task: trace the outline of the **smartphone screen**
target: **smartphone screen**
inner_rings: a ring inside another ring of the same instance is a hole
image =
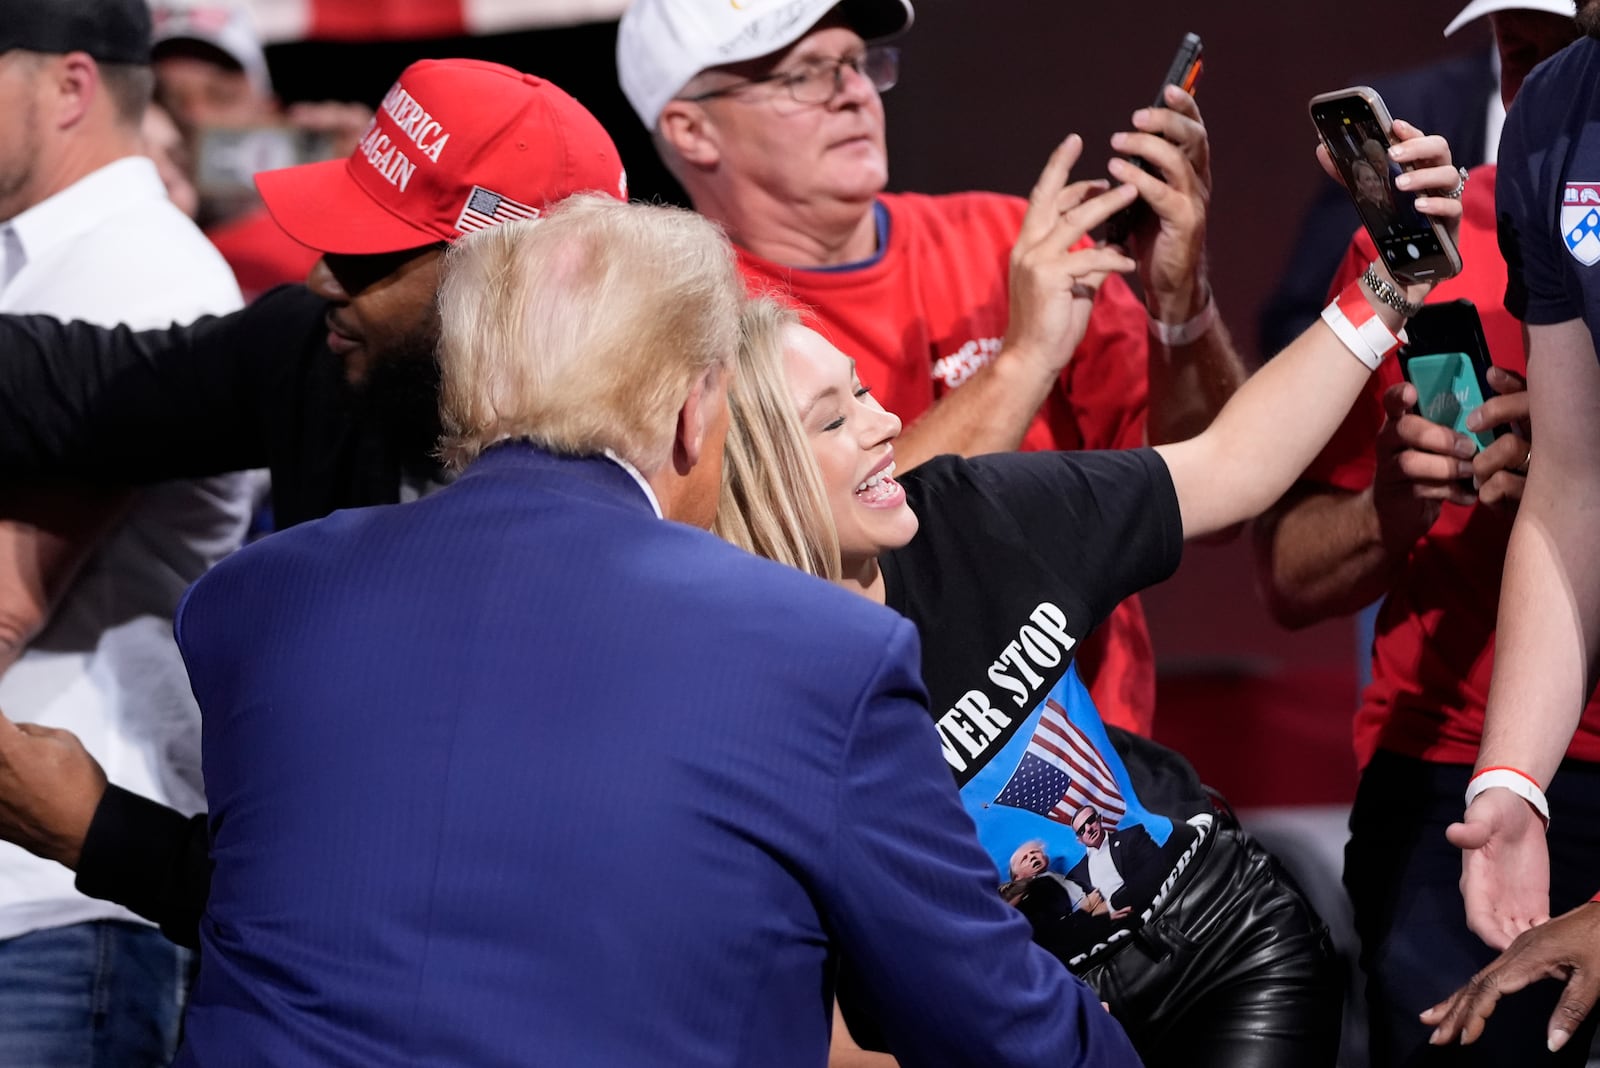
[[[1403,169],[1388,157],[1390,143],[1385,126],[1366,99],[1354,93],[1312,102],[1311,113],[1319,134],[1337,168],[1364,225],[1392,274],[1404,281],[1439,280],[1458,272],[1432,223],[1413,206],[1417,193],[1399,190],[1393,183]]]

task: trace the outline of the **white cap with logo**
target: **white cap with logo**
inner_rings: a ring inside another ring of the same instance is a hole
[[[765,56],[794,44],[836,7],[845,23],[867,40],[879,40],[905,31],[914,19],[910,0],[649,0],[634,0],[620,21],[617,43],[617,64],[621,88],[644,124],[653,129],[665,105],[696,75],[706,69]]]
[[[1523,10],[1544,12],[1571,17],[1576,15],[1576,0],[1471,0],[1444,29],[1444,36],[1450,36],[1468,24],[1483,16],[1497,12],[1511,10]]]

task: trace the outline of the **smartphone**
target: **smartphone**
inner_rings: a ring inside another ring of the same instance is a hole
[[[1388,150],[1393,143],[1392,120],[1378,92],[1365,85],[1318,95],[1309,102],[1311,117],[1367,230],[1391,274],[1402,283],[1437,282],[1460,272],[1462,258],[1444,225],[1418,212],[1413,204],[1417,193],[1397,190],[1393,182],[1406,168],[1389,159]]]
[[[1177,85],[1192,96],[1196,91],[1203,68],[1203,46],[1200,36],[1186,32],[1155,97],[1153,107],[1162,108],[1166,107],[1164,91],[1167,85]],[[1129,237],[1149,216],[1149,208],[1141,199],[1113,215],[1105,225],[1105,237],[1108,242],[1126,246]],[[1140,157],[1125,157],[1131,163],[1152,174],[1158,173],[1152,165]]]
[[[1451,428],[1475,441],[1480,450],[1511,429],[1504,424],[1480,431],[1468,431],[1465,417],[1495,394],[1486,380],[1491,360],[1475,304],[1466,299],[1427,305],[1405,325],[1408,341],[1398,352],[1402,374],[1418,390],[1418,411],[1429,420]]]

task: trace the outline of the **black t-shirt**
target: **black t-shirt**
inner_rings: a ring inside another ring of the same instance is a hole
[[[1192,767],[1172,750],[1103,724],[1072,663],[1077,647],[1124,597],[1171,575],[1181,556],[1183,527],[1167,466],[1153,450],[1056,452],[937,458],[900,478],[921,528],[910,544],[883,557],[887,604],[914,621],[921,634],[924,676],[944,753],[984,846],[996,863],[996,881],[1034,923],[1038,940],[1072,967],[1083,967],[1115,946],[1159,907],[1208,836],[1213,809]],[[1033,844],[1048,856],[1047,881],[1028,887],[1028,870],[1012,871],[1013,860]],[[1091,823],[1097,815],[1103,834],[1075,832],[1074,822]]]

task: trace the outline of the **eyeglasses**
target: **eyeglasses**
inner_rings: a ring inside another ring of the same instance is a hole
[[[794,101],[803,104],[825,104],[834,99],[843,89],[845,68],[868,79],[878,92],[884,92],[894,87],[898,79],[899,47],[886,45],[874,45],[852,56],[812,59],[797,69],[745,80],[684,99],[697,102],[731,95],[757,85],[773,83],[785,87]]]
[[[1081,836],[1092,827],[1098,827],[1101,823],[1101,817],[1097,814],[1093,814],[1084,819],[1083,825],[1076,829],[1075,834]]]

